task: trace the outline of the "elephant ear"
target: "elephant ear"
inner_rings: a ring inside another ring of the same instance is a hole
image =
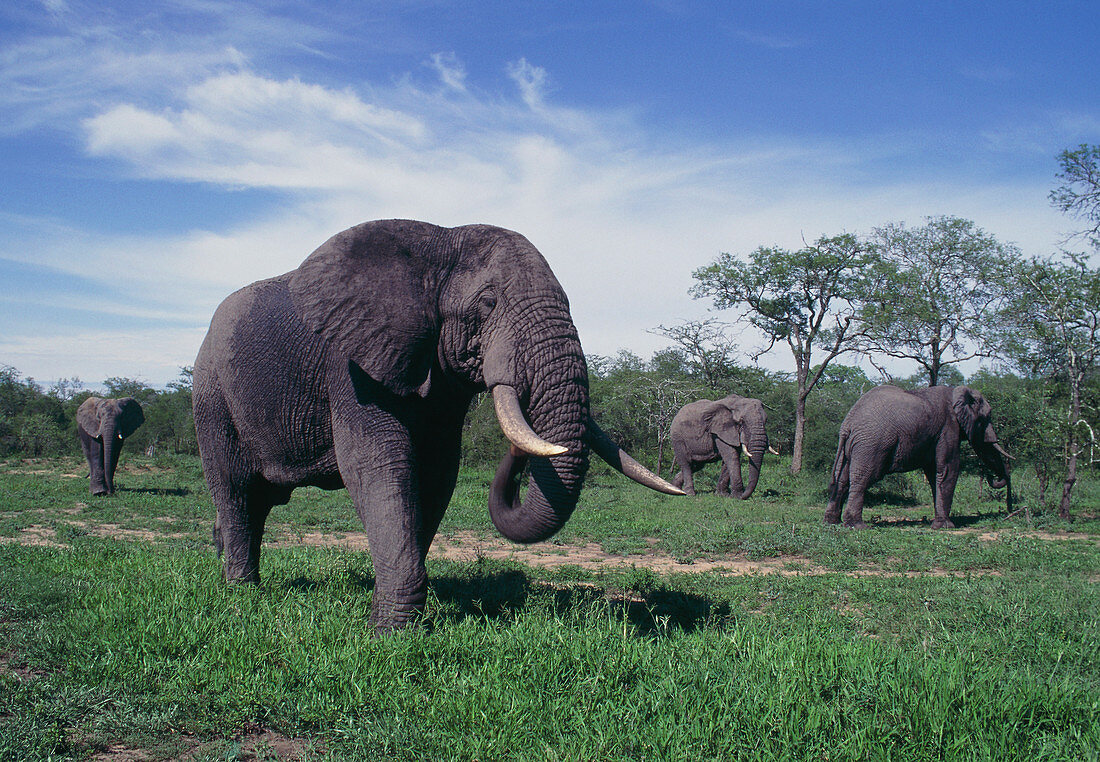
[[[118,400],[121,411],[119,422],[119,426],[120,432],[124,438],[129,438],[145,420],[142,407],[136,399],[132,398],[123,398]]]
[[[438,266],[436,252],[444,229],[421,222],[390,220],[362,224],[335,235],[319,247],[290,275],[289,286],[296,312],[308,327],[322,336],[329,345],[395,394],[406,395],[416,391],[426,380],[435,357],[440,323],[435,270]]]
[[[709,428],[712,433],[724,442],[734,447],[738,447],[742,444],[741,429],[741,422],[732,412],[729,408],[721,403],[716,403],[715,409],[709,416]]]
[[[979,419],[978,412],[978,399],[970,388],[965,386],[955,387],[952,396],[952,406],[959,424],[967,439],[973,440]]]
[[[102,399],[97,397],[89,397],[79,407],[76,414],[76,418],[79,428],[93,438],[100,437],[100,422],[99,409]]]

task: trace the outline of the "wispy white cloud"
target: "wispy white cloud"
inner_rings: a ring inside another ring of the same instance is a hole
[[[430,65],[437,73],[442,83],[449,88],[461,92],[466,92],[467,88],[466,84],[467,72],[464,66],[453,52],[446,53],[434,53],[430,59]]]
[[[194,359],[207,320],[220,299],[243,284],[288,271],[332,233],[367,219],[408,216],[447,225],[487,222],[519,230],[544,252],[569,295],[576,323],[588,351],[610,355],[623,346],[644,354],[665,344],[648,329],[705,314],[706,303],[690,300],[691,272],[724,251],[746,252],[762,244],[792,245],[843,229],[861,233],[890,220],[917,222],[928,214],[959,214],[1026,248],[1048,245],[1053,213],[1045,203],[1045,189],[1022,185],[979,186],[955,176],[917,182],[900,168],[927,148],[928,139],[799,140],[778,136],[706,142],[656,135],[631,114],[566,108],[555,102],[549,71],[522,58],[504,67],[515,90],[505,94],[479,92],[457,55],[437,53],[425,62],[441,83],[422,89],[410,78],[344,87],[270,73],[248,53],[194,39],[124,54],[106,33],[96,44],[64,38],[54,59],[45,40],[23,46],[29,57],[0,52],[0,95],[0,107],[26,120],[75,126],[89,155],[136,177],[204,184],[215,194],[241,188],[276,189],[281,203],[253,219],[227,228],[205,229],[201,221],[170,234],[97,235],[41,221],[10,254],[74,275],[109,273],[137,296],[132,304],[118,304],[112,312],[151,323],[149,330],[114,335],[42,330],[42,338],[12,335],[0,340],[0,358],[42,378],[139,374],[162,382]],[[94,341],[102,341],[117,364],[105,368]],[[790,48],[799,40],[754,39],[753,43]],[[65,105],[51,112],[53,98]]]

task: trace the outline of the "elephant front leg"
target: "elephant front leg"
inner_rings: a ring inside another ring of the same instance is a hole
[[[110,491],[106,479],[104,467],[104,449],[101,441],[91,437],[81,429],[78,429],[82,449],[88,463],[90,472],[89,481],[90,491],[93,496],[107,495]]]
[[[369,423],[349,427],[343,432],[336,432],[338,460],[341,474],[366,531],[375,575],[370,621],[377,632],[382,633],[403,628],[414,622],[424,612],[427,596],[427,576],[425,564],[427,538],[422,536],[422,524],[419,483],[416,473],[415,461],[407,430],[387,413],[376,412]]]
[[[954,491],[958,477],[958,471],[948,468],[936,470],[929,478],[934,498],[934,518],[931,525],[932,529],[949,528],[956,528],[950,517]]]
[[[740,497],[744,489],[741,477],[740,453],[737,449],[716,438],[715,445],[721,460],[721,468],[716,487],[716,495],[728,497],[735,495]]]

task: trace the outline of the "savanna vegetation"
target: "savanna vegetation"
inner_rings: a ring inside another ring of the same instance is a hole
[[[188,368],[164,390],[124,377],[105,380],[100,396],[134,396],[144,405],[146,421],[126,445],[113,498],[90,499],[73,419],[88,390],[75,378],[44,387],[7,366],[0,374],[0,759],[180,758],[205,759],[1100,759],[1100,451],[1100,270],[1077,251],[1029,259],[967,220],[940,216],[915,227],[889,222],[865,237],[838,233],[791,252],[774,246],[720,258],[695,273],[697,293],[731,318],[656,327],[671,343],[647,360],[630,353],[588,358],[593,409],[599,424],[644,463],[670,477],[669,422],[684,402],[733,392],[765,401],[775,456],[768,456],[753,499],[671,498],[644,491],[601,465],[592,467],[577,513],[559,536],[523,554],[494,538],[484,508],[493,466],[505,448],[488,399],[477,399],[467,420],[459,485],[429,563],[431,595],[425,627],[375,640],[366,623],[374,574],[347,494],[303,488],[271,514],[265,539],[265,580],[257,587],[220,585],[210,535],[213,511],[197,459]],[[822,525],[821,511],[840,420],[859,396],[877,383],[886,359],[910,362],[914,375],[890,380],[903,386],[969,382],[989,399],[1000,439],[1013,454],[1014,515],[969,461],[955,496],[956,531],[929,530],[930,492],[917,474],[890,476],[869,492],[866,533]],[[1064,153],[1052,202],[1084,224],[1080,241],[1097,250],[1099,149],[1086,146]],[[791,351],[795,372],[764,371],[751,357]],[[743,319],[765,336],[765,346],[740,349],[735,331]],[[965,379],[958,367],[977,358],[982,367]],[[705,494],[717,475],[716,467],[696,482]]]

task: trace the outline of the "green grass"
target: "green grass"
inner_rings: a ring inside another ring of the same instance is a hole
[[[194,459],[154,462],[134,457],[117,479],[123,489],[110,499],[91,499],[76,460],[0,464],[0,538],[21,536],[28,528],[49,529],[55,546],[0,543],[0,759],[87,759],[117,744],[163,760],[193,753],[197,759],[274,758],[274,750],[247,751],[248,732],[262,728],[299,741],[300,756],[329,759],[866,759],[1100,759],[1100,522],[1087,516],[1069,524],[1041,515],[1003,520],[1003,506],[960,484],[955,512],[965,531],[928,530],[926,486],[899,479],[883,485],[866,511],[880,522],[864,533],[823,526],[821,475],[793,478],[779,466],[766,471],[755,497],[742,503],[704,495],[695,500],[659,497],[597,470],[560,543],[597,542],[609,553],[636,557],[655,552],[687,561],[709,558],[780,558],[826,568],[827,573],[800,575],[656,574],[645,569],[537,569],[483,558],[473,563],[430,562],[430,607],[423,627],[388,638],[371,638],[366,623],[373,583],[369,555],[335,548],[266,548],[261,586],[229,588],[221,584],[209,537],[212,509]],[[361,531],[345,493],[301,490],[269,520],[273,534]],[[442,531],[492,533],[484,503],[488,473],[464,472]],[[95,529],[103,524],[153,535],[102,537]],[[1082,535],[1055,540],[1035,529]]]

